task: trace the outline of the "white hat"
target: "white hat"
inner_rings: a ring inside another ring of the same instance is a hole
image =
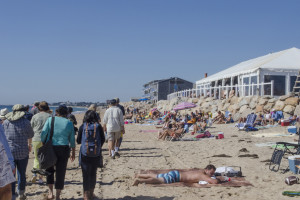
[[[2,109],[0,111],[0,119],[6,119],[5,116],[8,112],[9,114],[9,110],[6,108]]]

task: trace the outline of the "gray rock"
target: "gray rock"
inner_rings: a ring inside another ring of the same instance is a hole
[[[218,107],[216,106],[212,106],[211,108],[211,112],[214,113],[218,111]]]
[[[294,115],[296,115],[300,116],[300,105],[297,105],[294,111]]]
[[[222,109],[223,111],[227,111],[229,106],[230,106],[230,103],[225,103],[225,104]]]
[[[241,115],[241,114],[237,112],[237,114],[236,112],[233,116],[233,120],[235,121],[238,121],[240,119]]]
[[[283,112],[288,113],[292,115],[294,114],[295,107],[291,105],[288,105],[284,107]]]
[[[241,107],[245,105],[249,105],[250,103],[250,99],[249,98],[245,98],[239,102],[239,106]]]
[[[264,107],[265,110],[271,110],[273,108],[274,104],[275,103],[267,103]]]
[[[250,102],[249,106],[251,109],[255,109],[258,104],[256,101],[251,101],[251,104]]]
[[[297,106],[299,102],[299,101],[298,97],[290,97],[286,99],[285,99],[284,103],[287,105]]]
[[[289,94],[287,95],[281,96],[280,95],[279,100],[284,101],[288,98],[292,96]]]
[[[246,117],[253,112],[250,108],[248,108],[244,109],[245,110],[241,113],[240,111],[241,114],[241,117]]]
[[[272,98],[273,99],[269,99],[268,103],[275,103],[276,101],[276,99]]]
[[[286,104],[282,101],[278,100],[277,102],[276,100],[275,106],[272,108],[275,109],[277,111],[282,111],[285,105]]]
[[[248,110],[248,106],[246,105],[244,105],[240,108],[239,113],[243,113],[247,108]]]
[[[235,96],[230,99],[230,103],[231,105],[238,104],[239,100],[239,98]]]
[[[258,104],[261,105],[266,105],[268,102],[268,100],[263,98],[259,100]]]

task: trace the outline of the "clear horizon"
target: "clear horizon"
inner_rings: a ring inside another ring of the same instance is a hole
[[[132,97],[142,97],[142,85],[152,80],[177,77],[194,82],[204,77],[204,73],[213,74],[246,60],[294,47],[300,48],[300,14],[298,10],[300,6],[300,1],[295,0],[285,1],[246,1],[230,0],[226,1],[170,0],[161,1],[157,0],[150,1],[142,0],[120,1],[81,1],[77,0],[69,1],[4,1],[0,2],[0,19],[1,31],[0,52],[1,78],[2,86],[0,96],[0,104],[31,104],[35,101],[57,102],[62,101],[81,102],[79,101],[104,102],[108,99],[119,97],[122,102],[127,101]]]

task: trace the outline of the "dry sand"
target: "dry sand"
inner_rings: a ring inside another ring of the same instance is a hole
[[[288,186],[284,182],[285,177],[293,175],[291,171],[284,174],[272,172],[268,169],[268,161],[271,157],[273,150],[271,147],[257,147],[255,144],[280,141],[293,141],[294,137],[252,137],[251,134],[286,133],[286,128],[282,127],[278,127],[261,130],[257,132],[247,133],[243,131],[238,131],[236,127],[232,124],[228,125],[212,125],[215,127],[208,129],[213,135],[220,131],[224,132],[225,138],[221,140],[211,139],[205,139],[198,141],[178,141],[174,142],[164,141],[156,141],[157,134],[152,132],[146,133],[140,133],[139,130],[150,130],[156,128],[153,126],[141,126],[134,124],[126,125],[126,133],[121,147],[120,158],[113,160],[108,158],[107,144],[104,144],[103,153],[105,165],[105,169],[99,169],[95,192],[100,199],[139,199],[150,200],[155,199],[172,200],[183,199],[185,200],[192,199],[289,199],[281,194],[286,190],[299,190],[299,185]],[[218,167],[221,166],[241,166],[243,174],[254,186],[234,188],[224,187],[200,188],[176,187],[154,187],[142,184],[134,187],[132,185],[134,173],[140,170],[150,169],[193,168],[203,168],[208,164],[213,164]],[[65,188],[62,193],[62,199],[82,199],[82,175],[80,167],[78,167],[78,152],[79,146],[77,146],[76,159],[73,163],[69,162],[65,182]],[[33,156],[31,153],[29,163],[27,170],[28,179],[27,192],[28,199],[42,199],[47,192],[47,185],[30,184]],[[256,154],[255,158],[249,157],[238,157],[247,154]],[[282,168],[288,166],[288,161],[284,159],[282,162]],[[213,157],[224,153],[229,157]],[[82,115],[77,115],[78,122],[82,122]],[[247,152],[240,152],[241,148],[246,148]],[[188,133],[186,137],[192,137]]]

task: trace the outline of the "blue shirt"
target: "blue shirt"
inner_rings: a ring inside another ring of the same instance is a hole
[[[58,117],[56,116],[55,118],[53,135],[52,140],[52,144],[55,146],[61,146],[70,145],[70,147],[75,148],[75,135],[73,123],[67,119],[62,117]],[[43,128],[41,135],[41,141],[44,143],[48,141],[50,137],[51,122],[52,118],[53,117],[49,117],[46,122]]]
[[[3,145],[7,155],[9,161],[13,171],[15,168],[14,163],[14,159],[10,150],[8,142],[4,133],[4,130],[2,124],[0,124],[0,141]]]

